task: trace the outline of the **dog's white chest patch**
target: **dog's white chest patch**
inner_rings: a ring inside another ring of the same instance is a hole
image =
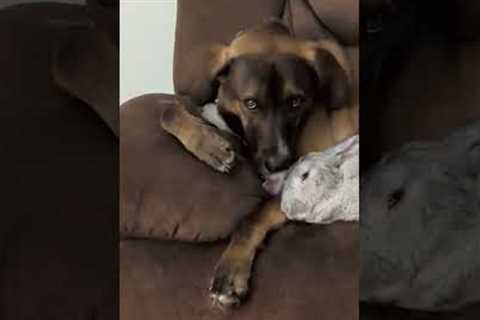
[[[359,217],[359,137],[356,135],[333,147],[321,152],[311,153],[301,158],[283,177],[281,172],[265,183],[267,187],[273,187],[272,191],[280,191],[283,179],[283,189],[281,193],[281,207],[289,219],[312,223],[325,224],[337,221],[358,221]]]
[[[209,103],[203,106],[201,115],[203,119],[214,125],[221,130],[226,131],[230,133],[232,133],[232,132],[223,118],[219,113],[217,104],[213,103]]]

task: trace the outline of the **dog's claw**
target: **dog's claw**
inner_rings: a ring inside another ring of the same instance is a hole
[[[212,167],[213,167],[219,171],[225,173],[229,173],[233,168],[235,164],[235,154],[233,151],[229,150],[227,155],[223,160],[218,158],[216,159],[218,163],[217,165],[213,164],[212,163]]]
[[[241,304],[240,303],[240,299],[234,295],[220,294],[210,293],[210,297],[214,300],[215,304],[221,305],[221,306],[229,308],[236,307]]]
[[[210,292],[210,297],[218,304],[224,307],[229,307],[227,308],[239,306],[241,302],[241,295],[234,291],[233,284],[228,282],[227,276],[218,278],[214,278],[209,290]]]
[[[212,298],[215,303],[221,306],[229,308],[239,306],[248,293],[248,288],[249,268],[237,268],[233,265],[227,264],[218,266],[209,290],[211,299]]]

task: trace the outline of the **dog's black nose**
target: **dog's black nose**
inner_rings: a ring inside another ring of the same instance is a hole
[[[290,166],[291,162],[291,157],[289,156],[271,156],[267,158],[266,159],[264,163],[265,168],[271,173],[281,171],[286,169]]]

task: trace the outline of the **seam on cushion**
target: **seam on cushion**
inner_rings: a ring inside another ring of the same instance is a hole
[[[170,238],[173,238],[173,240],[176,236],[180,226],[180,223],[176,223],[175,227],[174,227],[172,232],[170,236]]]
[[[288,27],[290,30],[291,34],[295,37],[296,37],[295,30],[293,22],[293,16],[292,9],[291,0],[286,0],[285,3],[285,9],[287,16]]]
[[[321,27],[329,33],[331,37],[333,37],[338,41],[340,41],[340,39],[323,21],[319,16],[312,5],[310,0],[303,0],[303,1],[308,9],[309,10],[316,21]]]
[[[287,7],[289,0],[284,0],[283,4],[281,6],[282,10],[280,11],[279,16],[280,18],[284,17],[286,9],[287,9]]]
[[[138,197],[135,202],[133,210],[133,215],[131,216],[135,217],[134,222],[131,226],[131,230],[127,230],[127,235],[130,233],[134,234],[139,232],[142,228],[143,227],[141,223],[142,217],[142,213],[145,199],[144,199],[146,191],[146,186],[142,185],[138,193]]]

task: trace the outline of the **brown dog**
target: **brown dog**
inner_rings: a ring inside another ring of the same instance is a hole
[[[267,175],[288,167],[300,156],[310,152],[319,151],[333,145],[358,132],[357,117],[358,110],[356,77],[352,73],[351,63],[343,49],[331,38],[317,42],[301,40],[293,37],[285,26],[273,20],[260,26],[238,34],[229,46],[220,46],[213,48],[213,58],[210,62],[212,80],[218,81],[218,104],[219,112],[232,129],[245,141],[260,174]],[[230,244],[217,266],[210,291],[215,301],[226,306],[238,304],[248,291],[248,282],[255,253],[269,231],[279,228],[286,222],[286,216],[280,211],[279,199],[272,199],[240,226],[233,236]],[[235,154],[231,142],[214,128],[206,124],[185,106],[181,105],[176,109],[167,110],[162,119],[162,126],[180,140],[189,151],[219,171],[228,172],[234,164]]]

